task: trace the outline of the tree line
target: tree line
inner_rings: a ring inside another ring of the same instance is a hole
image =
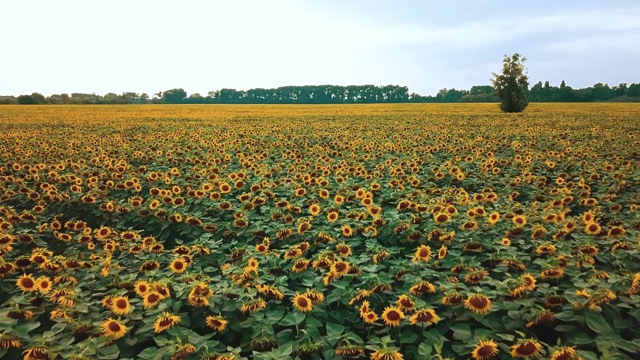
[[[121,94],[110,93],[103,95],[81,93],[63,94],[55,94],[47,97],[38,93],[27,94],[18,96],[0,96],[0,104],[141,104],[156,103],[179,104],[335,104],[358,103],[445,103],[468,102],[500,102],[494,86],[488,85],[473,86],[470,90],[442,89],[435,95],[423,96],[409,91],[406,86],[390,85],[383,86],[367,85],[340,86],[332,85],[308,86],[287,86],[269,89],[258,88],[247,90],[224,89],[208,92],[206,96],[196,93],[188,95],[185,90],[178,88],[156,93],[151,97],[145,93],[126,92]],[[587,88],[574,89],[562,82],[559,86],[552,86],[546,81],[537,83],[525,91],[529,102],[583,102],[606,101],[640,101],[640,82],[628,85],[624,83],[611,87],[607,84],[599,83]]]

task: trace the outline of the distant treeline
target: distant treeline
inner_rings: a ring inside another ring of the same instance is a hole
[[[288,86],[271,89],[263,89],[259,88],[247,90],[223,89],[209,92],[206,96],[196,93],[189,95],[182,89],[173,89],[157,93],[151,98],[145,93],[126,92],[120,95],[113,93],[102,95],[80,93],[64,94],[56,94],[46,97],[38,93],[17,96],[0,96],[0,104],[157,104],[161,103],[176,104],[334,104],[357,103],[446,103],[469,102],[500,102],[493,87],[489,85],[474,86],[469,90],[442,89],[434,96],[424,96],[414,93],[409,93],[408,87],[395,85],[379,86],[369,85],[347,86],[321,85],[317,86]],[[640,101],[640,83],[627,84],[623,83],[613,87],[600,82],[588,88],[575,89],[565,85],[564,81],[558,86],[550,86],[549,81],[536,83],[528,91],[529,102],[583,102],[606,101]]]

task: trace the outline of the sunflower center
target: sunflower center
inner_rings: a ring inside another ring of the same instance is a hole
[[[117,300],[115,305],[116,305],[117,308],[124,309],[127,307],[127,303],[124,299],[120,299],[118,300]]]
[[[530,342],[526,342],[526,343],[521,344],[516,348],[516,352],[520,354],[525,356],[529,356],[536,353],[537,349],[534,343]]]
[[[396,321],[400,319],[400,315],[397,311],[391,310],[393,311],[388,312],[387,317],[390,321]]]
[[[148,301],[153,303],[158,301],[160,297],[159,296],[158,294],[153,293],[149,295],[147,299]]]
[[[108,328],[110,331],[115,333],[120,331],[121,329],[121,325],[114,321],[112,321],[108,323]]]
[[[309,305],[309,304],[306,298],[302,297],[304,298],[298,298],[297,302],[300,307],[305,308]]]
[[[21,282],[22,286],[26,288],[31,288],[35,286],[35,283],[29,278],[25,278],[21,280]]]
[[[171,325],[172,324],[172,320],[169,318],[163,318],[159,323],[160,326],[162,327],[166,327]]]
[[[485,345],[478,349],[478,352],[477,350],[478,355],[482,357],[486,357],[491,355],[494,353],[495,349],[493,346],[489,345]]]
[[[481,309],[485,308],[488,304],[488,302],[486,298],[478,296],[474,297],[472,297],[469,301],[469,302],[472,306],[476,308]]]

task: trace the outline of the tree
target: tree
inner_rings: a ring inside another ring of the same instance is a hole
[[[492,82],[498,96],[501,100],[501,110],[504,112],[520,112],[524,110],[528,104],[526,93],[529,85],[524,64],[526,58],[520,56],[517,52],[510,57],[504,55],[502,74],[493,73],[493,77]]]
[[[162,97],[165,103],[172,104],[177,104],[185,102],[185,97],[186,99],[187,95],[186,91],[181,88],[177,89],[175,89],[167,90],[162,93]]]

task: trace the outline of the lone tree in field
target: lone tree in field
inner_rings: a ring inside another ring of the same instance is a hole
[[[525,57],[521,57],[517,52],[510,57],[506,55],[504,56],[502,74],[493,73],[493,77],[492,82],[498,96],[501,100],[500,108],[504,112],[520,112],[524,110],[528,104],[526,97],[526,93],[529,85],[524,65]]]

